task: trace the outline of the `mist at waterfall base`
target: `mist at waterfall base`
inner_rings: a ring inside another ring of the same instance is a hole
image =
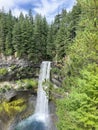
[[[46,82],[49,80],[50,76],[50,68],[51,62],[47,61],[43,61],[45,62],[42,62],[40,72],[38,86],[37,98],[35,110],[35,113],[26,119],[22,121],[16,126],[15,130],[51,130],[51,126],[49,113],[48,106],[48,97],[45,91],[43,90],[46,89],[47,89],[48,85],[45,85],[45,81]]]

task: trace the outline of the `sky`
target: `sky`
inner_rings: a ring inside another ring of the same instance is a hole
[[[0,0],[0,10],[4,9],[6,13],[7,11],[8,13],[9,9],[11,10],[13,15],[17,17],[18,17],[21,11],[24,15],[27,14],[28,14],[28,10],[31,9],[32,9],[32,14],[34,15],[38,13],[42,15],[42,16],[46,16],[46,17],[48,21],[49,22],[53,21],[55,15],[61,12],[61,11],[64,7],[67,11],[70,11],[75,3],[76,3],[76,0]]]

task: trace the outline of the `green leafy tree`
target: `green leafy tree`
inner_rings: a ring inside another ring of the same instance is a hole
[[[69,93],[68,97],[65,98],[57,101],[57,113],[59,118],[58,127],[59,130],[63,129],[70,130],[97,130],[98,128],[97,121],[98,123],[98,114],[97,109],[98,101],[97,96],[98,98],[98,81],[97,83],[98,77],[98,67],[97,63],[98,59],[97,52],[98,54],[98,32],[96,31],[97,27],[98,24],[96,19],[98,14],[97,12],[96,14],[96,8],[98,5],[96,0],[86,1],[87,0],[82,1],[78,0],[77,2],[81,8],[81,14],[78,16],[80,17],[76,27],[72,30],[76,32],[75,33],[74,41],[68,47],[67,54],[64,60],[65,64],[62,69],[63,76],[67,78],[66,79],[64,78],[62,86],[64,90],[68,92]],[[74,27],[74,23],[75,21],[73,19],[71,26]],[[75,6],[73,11],[77,10]]]

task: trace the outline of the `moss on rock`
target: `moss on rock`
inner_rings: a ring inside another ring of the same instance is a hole
[[[22,97],[21,99],[18,99],[11,102],[4,102],[0,104],[0,113],[5,112],[8,117],[14,117],[17,113],[21,112],[26,109],[26,106],[25,101]]]

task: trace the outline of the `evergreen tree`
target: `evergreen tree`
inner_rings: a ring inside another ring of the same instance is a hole
[[[42,55],[43,57],[41,58],[46,60],[47,58],[47,44],[48,30],[48,24],[45,17],[43,18],[42,19],[42,30],[41,35],[42,33],[41,40],[42,44],[41,42],[42,49],[41,52],[42,50]]]
[[[66,49],[66,41],[64,40],[68,40],[66,38],[66,32],[65,25],[62,23],[56,37],[55,43],[56,45],[56,52],[57,60],[59,60],[63,58],[66,54],[66,51],[65,53]]]
[[[55,57],[56,53],[56,46],[54,42],[54,37],[55,37],[53,24],[51,24],[48,31],[47,42],[47,55],[48,59],[52,59],[51,60]]]
[[[59,122],[58,127],[59,129],[74,130],[72,129],[79,130],[97,130],[98,128],[97,121],[98,123],[98,117],[97,106],[98,102],[97,98],[98,94],[97,88],[98,90],[98,84],[97,80],[98,74],[97,76],[98,66],[96,61],[98,60],[97,52],[98,48],[98,32],[96,31],[97,25],[97,20],[95,20],[96,22],[96,26],[93,19],[97,17],[97,13],[95,13],[96,7],[98,5],[96,0],[86,1],[87,0],[82,1],[78,0],[78,4],[80,5],[81,9],[79,24],[76,29],[76,36],[73,43],[69,46],[69,50],[67,51],[67,55],[65,59],[65,65],[64,65],[62,70],[63,70],[64,77],[67,77],[63,81],[62,87],[63,85],[64,90],[70,92],[68,98],[62,99],[57,102],[58,106],[58,114],[60,119]],[[77,10],[76,7],[75,5],[74,10]]]
[[[48,26],[45,16],[44,18],[40,15],[37,14],[35,19],[34,28],[34,37],[33,35],[35,47],[34,50],[36,52],[34,52],[36,59],[39,59],[39,61],[43,59],[46,59],[47,57],[46,48],[47,44],[47,40]]]
[[[21,54],[21,48],[22,50],[21,41],[21,28],[19,22],[15,23],[13,30],[12,34],[13,32],[13,38],[12,42],[14,46],[14,49],[17,54],[17,56],[19,56],[20,58]]]
[[[34,20],[33,19],[32,10],[30,8],[28,15],[29,21],[30,19],[31,24],[33,24]]]
[[[42,25],[41,27],[42,23],[42,19],[41,15],[37,14],[35,18],[34,25],[34,34],[33,38],[34,42],[34,55],[36,62],[39,58],[40,61],[42,59],[42,55],[41,50],[42,46],[40,45],[42,44],[41,39]]]
[[[0,52],[4,53],[5,55],[5,51],[6,49],[5,44],[7,32],[7,25],[6,14],[5,14],[3,9],[1,13],[0,26]]]
[[[9,9],[9,12],[7,16],[6,15],[7,19],[7,32],[8,30],[6,37],[5,45],[6,53],[5,51],[6,55],[13,55],[14,53],[14,48],[12,42],[12,32],[15,21],[14,17],[13,17],[11,12]]]

